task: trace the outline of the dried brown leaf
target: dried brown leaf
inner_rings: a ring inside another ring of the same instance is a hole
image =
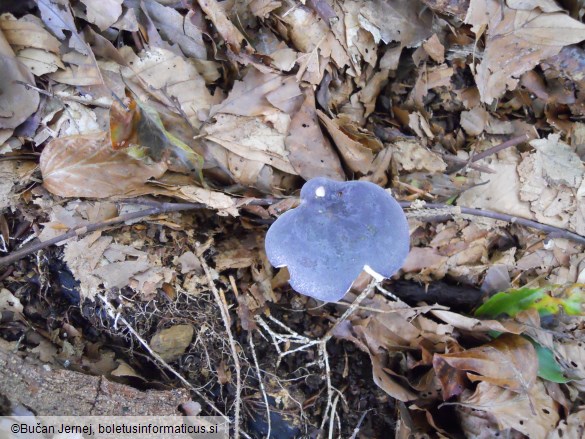
[[[528,392],[536,381],[538,369],[538,359],[533,345],[523,337],[513,334],[504,334],[496,339],[482,346],[457,353],[436,355],[446,361],[449,365],[458,369],[474,372],[466,374],[471,381],[482,381],[503,387],[516,392]]]
[[[227,98],[221,103],[212,107],[210,111],[210,116],[220,113],[231,114],[243,116],[256,116],[274,113],[278,109],[291,115],[298,109],[303,99],[302,93],[296,80],[293,76],[285,76],[272,73],[263,73],[254,68],[250,68],[244,77],[242,81],[236,81]]]
[[[328,140],[324,136],[319,125],[315,104],[314,92],[309,88],[304,89],[305,99],[299,111],[292,118],[289,133],[285,140],[285,144],[289,154],[288,158],[295,169],[305,180],[320,176],[324,176],[337,180],[344,180],[345,176],[339,159]]]
[[[520,432],[531,438],[540,439],[546,438],[548,433],[552,432],[559,419],[557,404],[546,392],[543,384],[539,380],[529,393],[518,393],[484,382],[480,383],[473,394],[461,398],[461,404],[467,407],[484,411],[492,415],[498,423],[500,430],[511,428]]]
[[[40,163],[44,187],[54,194],[65,197],[81,197],[104,198],[115,196],[129,196],[150,193],[145,183],[148,179],[160,177],[166,170],[166,165],[162,163],[146,163],[133,158],[122,152],[113,151],[108,133],[96,133],[80,136],[72,136],[55,139],[46,146],[41,154]]]
[[[514,91],[521,75],[535,66],[541,61],[559,53],[563,46],[577,43],[585,39],[585,25],[561,12],[544,13],[539,9],[528,11],[511,9],[496,0],[471,0],[470,7],[465,21],[473,26],[477,36],[483,32],[484,26],[488,25],[486,48],[481,62],[477,68],[476,81],[483,102],[490,103],[501,96],[507,89]]]
[[[244,35],[238,30],[225,14],[225,12],[219,3],[215,0],[197,0],[201,8],[213,23],[232,51],[239,53],[241,44],[245,39]],[[252,53],[251,46],[247,45],[245,49]]]
[[[388,2],[383,0],[364,1],[360,14],[360,20],[363,27],[372,33],[377,43],[380,39],[388,44],[392,41],[400,42],[403,47],[415,47],[431,35],[432,12],[424,10],[424,6],[419,2],[408,0],[396,0],[392,2]]]
[[[161,35],[170,42],[178,44],[185,56],[203,60],[207,60],[207,53],[205,44],[204,44],[201,30],[186,17],[170,7],[165,6],[154,0],[142,0],[141,4]]]
[[[267,164],[290,174],[296,175],[296,172],[288,160],[284,140],[291,120],[282,120],[283,124],[276,123],[272,127],[255,117],[243,117],[226,114],[217,114],[215,123],[205,128],[206,138],[222,146],[228,150],[246,159]]]
[[[338,119],[332,119],[319,110],[316,110],[320,120],[324,124],[336,145],[339,152],[347,165],[352,171],[359,172],[366,175],[371,169],[374,158],[374,154],[372,150],[365,147],[358,141],[354,140],[341,130]]]

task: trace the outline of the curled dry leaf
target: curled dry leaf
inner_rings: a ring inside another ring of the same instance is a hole
[[[424,6],[420,2],[409,0],[397,0],[390,2],[382,0],[375,0],[373,1],[363,1],[360,13],[360,22],[363,27],[372,33],[376,42],[383,41],[386,43],[393,41],[400,42],[403,47],[415,47],[431,35],[432,13],[428,10],[423,10]]]
[[[85,55],[89,55],[90,51],[88,46],[78,32],[74,20],[68,0],[38,0],[38,7],[43,21],[49,30],[60,40],[64,40],[68,37],[63,31],[69,32],[69,46],[79,52]]]
[[[340,153],[348,167],[353,171],[366,174],[370,171],[374,159],[374,155],[373,151],[347,135],[340,127],[338,119],[332,119],[319,110],[317,111],[319,118],[333,139]]]
[[[504,334],[496,339],[482,346],[458,353],[444,354],[435,354],[451,366],[461,370],[469,371],[466,376],[472,381],[481,381],[499,386],[517,392],[528,392],[536,381],[538,369],[538,360],[536,352],[532,344],[526,339],[521,336],[513,334]]]
[[[55,139],[46,146],[41,155],[40,166],[43,177],[43,184],[46,189],[57,195],[65,197],[82,197],[105,198],[116,196],[134,196],[150,192],[145,183],[148,179],[161,177],[166,170],[166,165],[162,163],[148,163],[133,158],[122,152],[117,152],[113,150],[107,133],[97,133],[79,136],[72,136]]]

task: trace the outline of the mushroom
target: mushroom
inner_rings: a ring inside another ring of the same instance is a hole
[[[401,268],[409,251],[409,231],[406,218],[401,208],[394,198],[381,188],[373,183],[361,181],[341,182],[319,177],[308,181],[301,190],[301,202],[298,207],[286,212],[277,219],[267,232],[265,246],[267,257],[274,267],[288,267],[290,275],[290,284],[294,290],[304,295],[328,302],[336,302],[345,295],[362,270],[370,274],[378,281],[391,276]]]

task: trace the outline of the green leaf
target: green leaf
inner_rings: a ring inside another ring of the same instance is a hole
[[[557,363],[551,350],[542,346],[530,338],[526,337],[530,340],[535,348],[538,358],[539,363],[538,374],[539,377],[552,382],[559,383],[565,383],[571,381],[564,376],[561,366]]]
[[[582,306],[585,301],[585,285],[581,284],[574,284],[562,289],[556,285],[539,288],[522,288],[505,292],[500,292],[491,297],[481,306],[475,312],[475,316],[494,317],[504,314],[514,317],[519,312],[530,309],[536,309],[541,316],[546,315],[557,314],[562,309],[566,314],[573,315],[583,315]]]

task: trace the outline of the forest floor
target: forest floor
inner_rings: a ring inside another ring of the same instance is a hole
[[[0,7],[0,348],[4,353],[169,396],[174,388],[190,392],[182,412],[226,416],[233,434],[243,437],[360,437],[576,438],[585,435],[585,164],[585,49],[585,6],[581,0],[305,0],[75,0],[1,1]],[[370,181],[390,191],[404,208],[409,224],[411,250],[400,272],[377,285],[364,273],[341,302],[324,303],[291,290],[287,268],[272,268],[263,249],[267,228],[283,213],[298,206],[300,187],[312,177]],[[0,393],[0,413],[8,413],[28,395]],[[369,295],[341,319],[353,300],[365,290]]]

